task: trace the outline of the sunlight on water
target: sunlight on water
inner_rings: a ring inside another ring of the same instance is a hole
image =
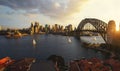
[[[97,43],[95,44],[100,43],[105,43],[105,42],[101,36],[82,36],[80,37],[82,41],[90,43]]]

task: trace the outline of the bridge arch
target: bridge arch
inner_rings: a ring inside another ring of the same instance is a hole
[[[89,23],[95,27],[95,29],[99,32],[97,33],[101,33],[100,34],[106,43],[107,41],[106,35],[107,29],[107,23],[104,22],[98,19],[92,18],[86,18],[82,20],[79,24],[77,28],[77,31],[81,31],[86,24]]]

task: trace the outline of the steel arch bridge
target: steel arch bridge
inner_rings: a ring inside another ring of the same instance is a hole
[[[107,23],[104,22],[98,19],[92,18],[86,18],[82,20],[79,24],[77,28],[77,32],[78,32],[82,31],[83,27],[88,23],[89,23],[94,26],[97,32],[101,35],[105,42],[107,42],[106,34],[107,30]]]

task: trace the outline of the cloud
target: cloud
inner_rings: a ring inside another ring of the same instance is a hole
[[[38,16],[38,14],[28,14],[30,13],[26,14],[28,13],[24,14],[26,16],[30,18],[34,18]]]
[[[82,5],[87,1],[89,0],[0,0],[0,5],[8,6],[9,7],[17,11],[25,11],[27,13],[33,13],[31,14],[36,13],[34,14],[38,13],[37,14],[39,13],[53,18],[59,18],[68,16],[75,13],[80,12]],[[26,14],[23,12],[22,12],[22,13]]]
[[[57,8],[61,7],[61,6],[57,1],[54,5],[56,9]]]

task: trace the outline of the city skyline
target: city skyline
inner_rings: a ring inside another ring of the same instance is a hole
[[[33,0],[16,0],[1,0],[0,3],[0,25],[8,26],[10,27],[25,28],[30,26],[31,22],[37,21],[38,22],[42,25],[48,24],[52,25],[54,24],[58,24],[66,26],[66,25],[71,24],[76,27],[77,26],[78,26],[81,20],[85,18],[97,18],[102,20],[108,23],[109,20],[116,20],[117,30],[120,22],[120,18],[119,20],[120,14],[119,15],[120,10],[117,8],[120,6],[119,3],[120,1],[118,0],[114,1],[116,0],[103,1],[99,0],[95,1],[97,0]]]

